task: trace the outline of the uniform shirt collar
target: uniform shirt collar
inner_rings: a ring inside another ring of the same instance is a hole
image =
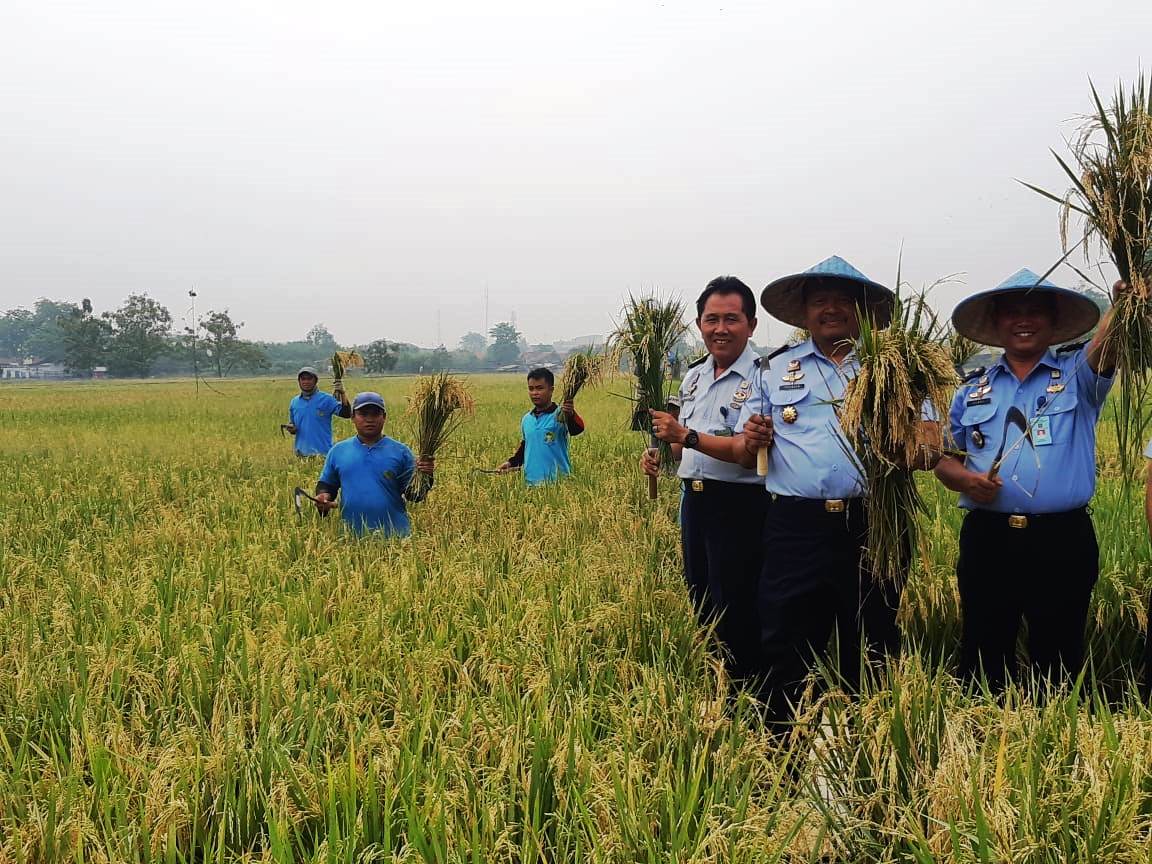
[[[1052,369],[1060,369],[1058,360],[1052,349],[1048,348],[1045,353],[1040,359],[1032,371],[1034,372],[1036,368],[1045,367]],[[1014,374],[1008,365],[1006,359],[1006,355],[1002,353],[990,370],[990,372],[998,370],[1006,374],[1010,375]]]
[[[543,408],[538,408],[534,406],[531,412],[534,417],[539,417],[547,414],[551,414],[556,411],[558,406],[555,402],[551,402],[549,405]]]
[[[820,357],[830,363],[836,364],[835,361],[823,354],[815,345],[814,341],[810,338],[797,345],[790,357],[799,358],[812,355]],[[856,354],[853,347],[839,365],[842,365],[856,362]]]
[[[730,367],[726,370],[725,375],[735,372],[744,380],[748,380],[752,375],[758,355],[749,342],[742,353]],[[706,381],[711,381],[715,379],[715,365],[714,358],[709,354],[706,360],[700,366],[699,376]]]

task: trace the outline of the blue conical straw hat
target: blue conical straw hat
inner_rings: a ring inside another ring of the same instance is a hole
[[[891,318],[895,297],[891,290],[871,280],[841,257],[834,255],[800,273],[782,277],[770,283],[761,293],[761,304],[768,313],[779,320],[799,328],[806,328],[805,305],[805,292],[819,286],[835,284],[857,294],[861,303],[870,310],[878,326],[887,326]]]
[[[1099,321],[1100,309],[1092,299],[1082,293],[1058,286],[1025,267],[1018,271],[994,288],[977,293],[960,302],[952,313],[952,325],[959,333],[981,344],[1002,347],[997,331],[995,310],[996,299],[1007,295],[1038,292],[1055,297],[1056,318],[1051,343],[1055,345],[1071,341],[1091,330]]]

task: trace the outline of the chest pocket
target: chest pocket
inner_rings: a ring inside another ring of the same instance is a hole
[[[1075,419],[1078,415],[1078,396],[1076,384],[1070,380],[1066,385],[1066,389],[1060,393],[1047,395],[1049,402],[1042,410],[1042,416],[1051,418],[1049,422],[1053,446],[1070,443],[1075,432]]]

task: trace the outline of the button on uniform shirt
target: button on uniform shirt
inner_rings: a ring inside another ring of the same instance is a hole
[[[341,517],[355,533],[378,530],[390,535],[407,536],[411,529],[403,495],[415,472],[415,458],[411,450],[402,443],[386,437],[371,445],[365,444],[356,436],[335,444],[328,453],[320,478],[320,482],[340,488]]]
[[[1076,351],[1057,354],[1049,350],[1023,382],[1018,380],[1002,358],[982,377],[960,387],[950,409],[950,426],[956,449],[965,454],[965,466],[970,470],[987,475],[1004,441],[1004,456],[998,472],[1003,485],[991,505],[980,505],[961,494],[959,507],[1009,513],[1060,513],[1088,504],[1095,490],[1096,424],[1113,379],[1094,373],[1086,359],[1084,347]],[[1033,443],[1028,442],[1017,425],[1005,426],[1006,412],[1015,405],[1029,422]]]
[[[852,353],[839,365],[822,354],[810,339],[771,358],[769,368],[760,370],[738,420],[737,432],[753,414],[771,415],[774,429],[774,442],[769,451],[769,466],[765,484],[768,491],[777,495],[814,499],[839,499],[859,497],[864,494],[864,484],[856,465],[845,451],[847,443],[841,432],[833,403],[842,399],[847,383],[858,373],[858,362]]]
[[[317,390],[309,397],[299,394],[291,400],[289,410],[290,421],[297,429],[294,442],[295,451],[300,456],[319,455],[326,455],[332,447],[332,416],[339,413],[341,404],[339,400],[327,393]]]
[[[570,432],[562,411],[555,405],[551,411],[528,411],[521,421],[523,449],[523,474],[527,485],[540,485],[571,474],[569,448]],[[576,427],[582,430],[582,422],[578,422]]]
[[[698,365],[691,367],[685,376],[679,390],[680,411],[679,422],[687,428],[702,434],[730,436],[742,429],[737,423],[745,401],[750,397],[755,385],[757,355],[749,344],[731,367],[719,378],[715,378],[715,363],[711,356]],[[761,482],[755,472],[733,463],[725,462],[706,455],[694,449],[684,448],[677,475],[684,479],[704,479],[736,483],[757,484]]]

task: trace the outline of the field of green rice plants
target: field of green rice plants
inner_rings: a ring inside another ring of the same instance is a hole
[[[723,673],[686,600],[679,564],[676,485],[667,479],[653,505],[635,463],[644,438],[626,430],[629,405],[602,389],[578,400],[589,431],[572,443],[575,478],[553,488],[525,491],[516,477],[479,474],[512,454],[527,401],[518,375],[473,378],[478,415],[439,458],[436,487],[415,513],[410,540],[347,539],[337,520],[295,515],[289,492],[314,483],[320,462],[300,462],[277,430],[296,387],[291,380],[226,381],[195,391],[191,381],[0,386],[0,452],[8,482],[0,513],[0,862],[756,862],[1131,862],[1152,860],[1152,714],[1134,697],[1129,668],[1140,650],[1150,553],[1136,494],[1106,477],[1094,507],[1104,569],[1089,627],[1094,676],[1080,688],[1042,698],[1012,690],[1004,703],[964,692],[948,675],[959,626],[952,572],[959,518],[951,497],[925,478],[934,514],[916,561],[903,613],[910,650],[858,703],[831,691],[786,740],[767,734],[748,696],[729,699]],[[401,412],[410,378],[351,381],[351,390],[379,388],[392,407],[387,433],[408,439]]]

